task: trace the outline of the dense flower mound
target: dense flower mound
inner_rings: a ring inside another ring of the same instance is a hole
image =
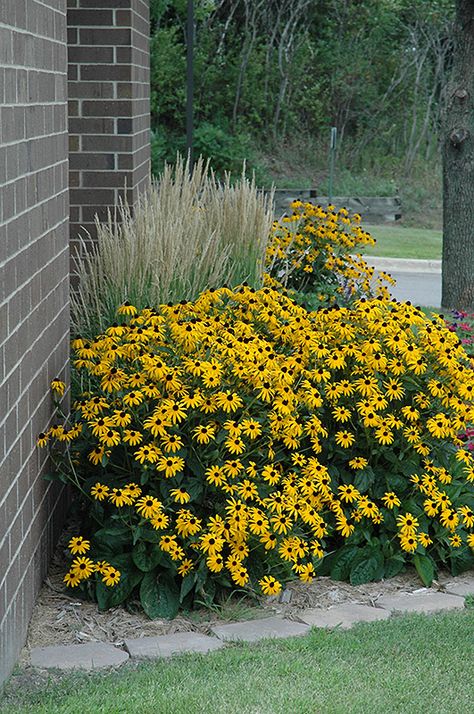
[[[319,304],[337,301],[347,302],[356,298],[379,296],[390,298],[387,285],[394,285],[393,277],[383,272],[375,276],[375,271],[362,257],[360,252],[366,246],[375,245],[375,239],[360,226],[360,214],[350,215],[346,208],[336,209],[332,204],[325,208],[308,202],[294,201],[291,205],[293,213],[274,223],[266,255],[267,284],[275,287],[279,282],[286,288],[305,294],[311,294],[312,304],[315,296]]]
[[[474,542],[474,460],[456,436],[473,422],[474,375],[462,346],[437,315],[430,319],[411,305],[374,299],[357,301],[352,308],[324,308],[310,314],[279,291],[241,287],[233,291],[226,288],[202,293],[197,301],[138,311],[127,303],[119,309],[124,323],[112,325],[93,341],[74,340],[74,373],[82,386],[83,396],[74,404],[71,424],[55,425],[40,437],[42,445],[50,441],[61,473],[80,489],[88,506],[83,534],[70,541],[74,560],[65,582],[90,588],[103,608],[118,603],[138,589],[145,609],[151,616],[175,612],[180,601],[190,605],[194,596],[212,598],[218,588],[245,587],[272,595],[292,576],[309,582],[318,570],[356,583],[393,575],[413,560],[425,582],[431,581],[438,563],[448,563],[455,571],[471,565]]]

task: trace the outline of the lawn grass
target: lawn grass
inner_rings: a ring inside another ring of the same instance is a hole
[[[0,713],[29,712],[48,714],[152,714],[365,714],[369,712],[451,714],[471,713],[474,696],[472,665],[474,658],[474,611],[470,608],[464,611],[433,616],[415,615],[393,618],[387,621],[359,625],[348,631],[313,630],[306,637],[268,641],[254,645],[234,645],[207,655],[185,655],[166,660],[127,666],[108,674],[69,674],[42,686],[40,690],[25,685],[20,673],[10,681]]]
[[[442,249],[442,232],[438,230],[405,227],[396,225],[375,225],[365,227],[377,241],[376,246],[366,248],[363,254],[381,257],[440,260]]]

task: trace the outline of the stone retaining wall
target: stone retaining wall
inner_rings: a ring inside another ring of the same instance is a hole
[[[399,220],[402,216],[401,200],[398,196],[390,197],[361,197],[339,196],[332,198],[332,203],[338,208],[343,206],[352,212],[361,214],[363,222],[372,223],[389,222]],[[318,194],[317,189],[276,189],[275,194],[275,216],[279,217],[290,210],[289,206],[293,200],[309,201],[324,206],[329,203],[329,198]]]

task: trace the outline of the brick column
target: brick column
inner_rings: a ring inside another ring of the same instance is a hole
[[[85,236],[82,226],[94,236],[94,214],[98,214],[101,219],[106,219],[107,208],[117,205],[120,196],[126,195],[128,202],[133,205],[140,191],[146,187],[150,170],[149,101],[149,0],[68,0],[69,97],[70,171],[70,226],[72,246],[76,247],[78,235]]]
[[[36,436],[49,425],[52,413],[49,383],[56,376],[65,377],[69,354],[69,277],[67,103],[66,0],[0,0],[0,685],[11,670],[24,641],[36,594],[46,570],[64,510],[59,487],[42,478],[52,467],[47,461],[47,451],[36,448]]]

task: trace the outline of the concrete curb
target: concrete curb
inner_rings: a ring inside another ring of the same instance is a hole
[[[428,260],[406,259],[370,256],[363,256],[368,264],[376,268],[376,270],[388,272],[396,272],[419,273],[436,274],[441,275],[441,260]]]

